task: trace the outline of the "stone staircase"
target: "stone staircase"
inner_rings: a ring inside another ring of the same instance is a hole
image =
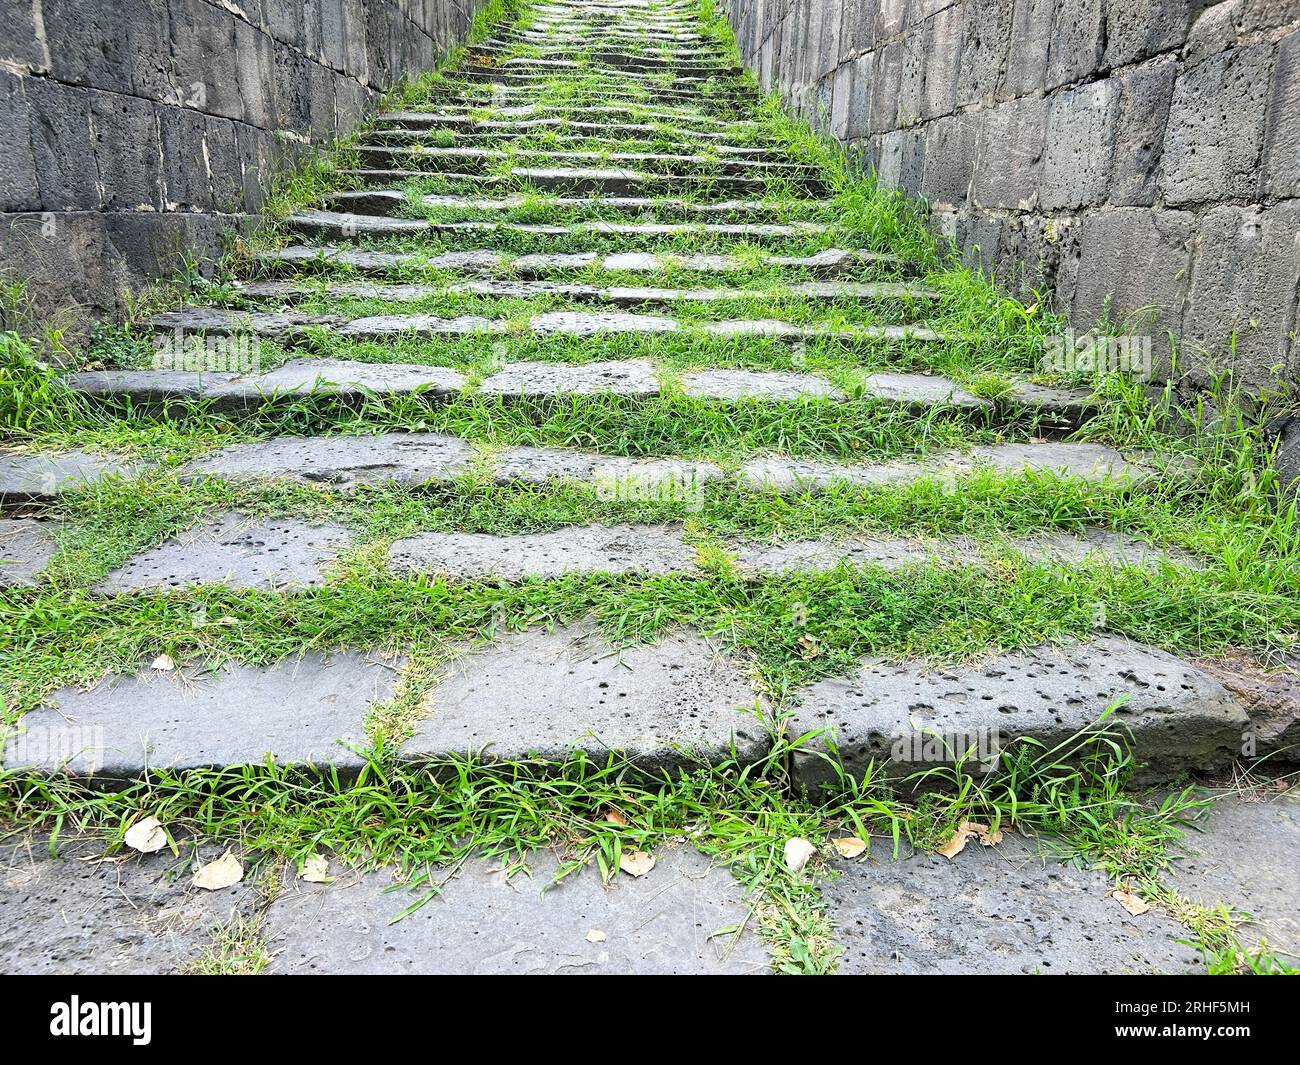
[[[971,373],[948,376],[931,367],[926,348],[967,342],[935,319],[943,300],[903,251],[820,215],[836,178],[771,138],[757,97],[687,4],[547,0],[473,45],[424,102],[380,115],[338,172],[338,189],[287,218],[288,243],[249,255],[241,280],[212,301],[157,314],[147,325],[161,337],[256,338],[266,364],[236,370],[125,364],[70,374],[68,385],[112,415],[173,416],[190,404],[236,423],[306,410],[322,432],[262,433],[186,462],[173,472],[183,484],[294,485],[345,495],[386,485],[431,492],[466,481],[551,494],[576,485],[610,501],[657,501],[860,493],[928,481],[951,493],[978,476],[1118,485],[1188,475],[1153,456],[1066,438],[1096,411],[1091,392],[1018,374],[990,394]],[[764,690],[746,663],[691,626],[671,624],[658,642],[615,651],[591,620],[461,645],[400,741],[400,757],[425,762],[484,748],[500,758],[621,750],[647,768],[762,757],[779,727],[794,735],[824,729],[791,764],[795,786],[823,784],[831,738],[854,772],[875,760],[907,773],[920,763],[890,756],[921,728],[1058,741],[1091,724],[1116,700],[1136,753],[1159,777],[1229,761],[1249,724],[1244,708],[1208,673],[1163,651],[1104,635],[1091,643],[997,655],[958,669],[866,658],[850,676],[826,677],[789,693]],[[686,506],[673,521],[610,521],[507,534],[427,528],[382,544],[381,577],[394,588],[612,578],[637,586],[666,577],[700,581],[735,579],[750,584],[846,567],[1001,566],[1008,555],[1041,567],[1126,566],[1166,573],[1198,566],[1195,557],[1101,528],[1008,536],[997,548],[939,530],[913,536],[714,537],[705,553]],[[78,725],[99,738],[77,752],[8,758],[7,767],[133,777],[150,767],[197,768],[274,760],[359,768],[374,708],[397,697],[405,655],[364,648],[305,653],[267,666],[191,664],[53,692],[23,725]],[[355,539],[347,524],[294,515],[260,516],[220,512],[126,560],[87,590],[92,599],[178,594],[209,585],[287,596],[329,587]],[[485,423],[596,409],[769,422],[772,446],[718,455],[646,454],[604,437],[503,445],[437,428],[472,410]],[[149,464],[75,452],[35,455],[0,455],[0,496],[6,505],[47,506],[106,478],[147,474]],[[922,441],[934,426],[958,426],[964,443],[895,455],[797,446],[828,419],[900,419]],[[6,581],[35,582],[54,548],[37,521],[5,519]],[[348,411],[402,410],[400,431],[348,430]],[[810,369],[807,350],[843,349],[843,366]]]

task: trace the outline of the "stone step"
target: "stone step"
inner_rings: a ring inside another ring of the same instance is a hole
[[[367,184],[389,185],[428,178],[435,173],[440,180],[456,186],[467,185],[473,188],[504,188],[514,191],[521,185],[544,191],[558,191],[626,194],[647,194],[662,190],[669,193],[686,188],[695,189],[702,197],[738,192],[761,193],[769,186],[763,178],[737,175],[663,174],[624,169],[511,167],[508,171],[498,174],[488,174],[382,168],[369,168],[342,171],[342,176]],[[797,183],[802,191],[809,192],[821,187],[816,182],[804,180]]]
[[[797,222],[786,224],[692,222],[685,223],[582,221],[556,225],[494,221],[489,220],[435,221],[310,209],[292,214],[286,223],[297,232],[339,239],[430,233],[496,232],[538,236],[616,236],[653,238],[686,236],[733,237],[748,240],[768,240],[806,237],[829,232],[831,227],[821,223]]]
[[[724,71],[733,77],[738,71],[721,51],[695,47],[666,49],[661,52],[653,48],[635,48],[623,43],[606,41],[585,43],[584,52],[597,67],[636,71],[681,71],[689,73]],[[565,61],[578,62],[571,57],[580,49],[578,45],[552,42],[526,57],[515,54],[520,44],[531,44],[527,38],[497,36],[474,46],[471,51],[472,60],[482,56],[492,57],[505,67],[517,63],[522,65],[525,58],[534,60],[539,66]]]
[[[256,260],[265,267],[296,267],[306,265],[336,265],[366,273],[390,273],[421,268],[468,275],[505,274],[522,279],[538,279],[571,271],[651,274],[671,270],[709,274],[748,273],[756,266],[782,268],[800,276],[825,277],[849,277],[871,267],[897,264],[895,256],[859,249],[829,249],[806,256],[765,255],[753,260],[729,255],[634,252],[599,253],[595,252],[512,255],[488,249],[467,250],[436,254],[378,251],[310,245],[290,247],[257,254]]]
[[[771,145],[738,145],[725,143],[734,138],[727,134],[706,131],[666,132],[650,125],[584,123],[553,118],[536,120],[527,127],[469,130],[383,128],[372,130],[368,136],[372,140],[399,147],[407,145],[433,145],[461,151],[505,152],[499,145],[535,135],[539,128],[547,133],[548,145],[565,146],[599,144],[615,138],[633,140],[639,152],[645,147],[660,152],[665,139],[692,148],[702,139],[714,141],[706,147],[725,161],[751,161],[783,167],[790,165],[778,147]],[[549,146],[545,151],[549,154],[555,149]],[[593,152],[601,159],[607,156]]]
[[[396,146],[395,145],[360,145],[356,150],[365,160],[383,166],[398,162],[415,162],[455,168],[459,172],[473,173],[507,160],[531,162],[514,170],[582,169],[588,164],[599,171],[623,174],[653,174],[663,177],[674,175],[781,176],[795,181],[816,177],[815,169],[800,164],[761,159],[715,157],[710,155],[630,152],[565,151],[561,150],[508,152],[504,150],[474,147],[442,147],[422,144]]]
[[[651,71],[605,65],[599,62],[583,63],[572,61],[519,58],[502,63],[478,62],[472,56],[451,75],[457,79],[479,80],[490,83],[548,88],[593,77],[605,77],[628,86],[659,90],[681,91],[685,88],[696,89],[712,83],[721,84],[736,83],[741,73],[740,68],[709,64],[696,64],[689,68],[674,66]]]
[[[667,127],[648,123],[614,122],[610,123],[594,122],[556,115],[528,119],[479,119],[469,115],[411,112],[392,112],[378,117],[376,137],[403,131],[422,134],[437,130],[452,130],[458,139],[469,135],[507,139],[532,135],[537,131],[561,131],[588,134],[595,137],[628,137],[639,134],[655,137],[675,137],[685,141],[696,140],[724,141],[736,135],[725,129]]]
[[[668,499],[694,498],[703,485],[725,479],[749,490],[823,488],[836,483],[866,487],[909,484],[928,479],[951,484],[984,471],[1009,476],[1032,474],[1097,481],[1109,478],[1138,482],[1161,476],[1182,476],[1186,471],[1161,471],[1138,454],[1130,458],[1101,444],[1043,443],[979,446],[968,452],[946,451],[922,460],[912,459],[887,462],[821,462],[777,456],[748,460],[732,475],[713,462],[676,457],[625,457],[567,448],[511,446],[479,459],[479,470],[496,484],[550,485],[566,479],[592,485],[602,497],[618,498],[621,492],[635,498]],[[470,471],[475,461],[470,443],[457,437],[429,432],[315,437],[280,437],[229,446],[184,467],[182,477],[216,476],[235,481],[288,480],[348,491],[361,484],[397,483],[412,486],[443,484]]]
[[[788,728],[792,737],[817,733],[792,754],[795,786],[817,793],[835,781],[835,770],[826,759],[833,742],[844,770],[858,777],[874,762],[877,773],[899,778],[955,761],[952,752],[970,752],[965,769],[976,774],[985,751],[991,760],[1018,740],[1034,740],[1042,751],[1051,750],[1092,725],[1113,705],[1126,698],[1107,723],[1127,735],[1135,759],[1146,767],[1139,780],[1167,780],[1188,769],[1221,770],[1238,755],[1251,722],[1241,704],[1207,673],[1160,650],[1108,635],[1087,643],[1001,655],[976,664],[935,669],[916,664],[867,659],[852,678],[827,678],[796,692],[797,708]]]
[[[702,127],[724,132],[741,131],[752,132],[761,128],[761,123],[747,119],[728,119],[706,114],[693,109],[666,106],[659,102],[649,106],[641,105],[584,104],[571,107],[535,102],[525,102],[515,105],[502,104],[479,100],[459,103],[449,100],[439,100],[436,106],[423,111],[415,109],[400,112],[403,116],[427,114],[448,124],[472,123],[481,118],[492,120],[521,119],[532,117],[564,117],[576,113],[583,119],[596,115],[609,115],[620,121],[632,118],[639,121],[651,119],[674,123],[689,122],[691,128]]]
[[[70,450],[58,453],[28,453],[0,448],[0,503],[7,505],[50,502],[62,495],[79,491],[117,479],[129,479],[138,476],[143,465],[119,456],[98,454],[79,450]]]
[[[692,201],[662,197],[616,196],[526,196],[515,194],[493,197],[440,194],[428,194],[419,198],[424,206],[441,210],[459,210],[468,213],[505,213],[524,208],[534,210],[546,206],[579,212],[623,213],[635,216],[650,213],[657,215],[720,216],[743,221],[777,220],[815,205],[817,201],[736,199],[700,203]],[[409,201],[405,190],[373,188],[361,190],[346,190],[329,194],[324,201],[334,210],[354,214],[389,215],[403,208]]]
[[[698,121],[711,114],[722,126],[751,112],[751,100],[734,92],[713,92],[641,88],[637,87],[592,89],[577,83],[565,95],[551,94],[539,100],[538,91],[527,86],[470,82],[463,85],[449,86],[449,95],[439,101],[438,110],[461,108],[472,111],[528,105],[586,111],[596,107],[626,113],[635,109],[670,107],[685,111]]]
[[[750,299],[829,301],[937,300],[938,293],[917,285],[892,282],[799,282],[773,289],[751,289],[729,288],[687,289],[623,286],[604,287],[571,283],[488,280],[457,283],[442,286],[419,284],[385,284],[369,282],[341,282],[325,286],[290,282],[252,282],[236,286],[245,299],[290,303],[309,298],[382,300],[386,302],[408,302],[451,295],[502,298],[558,298],[611,304],[624,307],[694,303],[710,303]]]
[[[676,333],[726,338],[763,337],[796,343],[818,338],[850,342],[942,341],[950,338],[924,326],[911,324],[840,327],[825,322],[797,323],[768,319],[733,319],[682,322],[672,318],[616,311],[598,312],[550,311],[534,315],[527,324],[473,315],[450,318],[420,314],[391,314],[349,319],[339,316],[286,311],[246,311],[199,307],[157,314],[148,323],[159,332],[252,335],[286,341],[310,338],[323,329],[338,337],[370,340],[406,335],[468,336],[512,333],[520,335],[589,337],[595,335],[629,334],[646,336]]]

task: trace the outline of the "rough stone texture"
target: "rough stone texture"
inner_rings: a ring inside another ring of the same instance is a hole
[[[451,664],[448,676],[428,692],[425,717],[403,749],[405,758],[436,758],[486,749],[487,756],[511,761],[533,754],[559,761],[577,749],[602,762],[612,750],[622,752],[637,765],[651,770],[692,764],[699,756],[714,764],[728,757],[733,744],[741,760],[754,761],[769,748],[766,726],[754,712],[761,700],[740,664],[722,658],[703,638],[688,630],[669,630],[654,644],[614,648],[589,625],[507,634],[483,650],[469,649]]]
[[[51,524],[37,520],[0,518],[0,586],[32,586],[37,576],[46,566],[57,550]]]
[[[657,395],[660,390],[653,363],[644,359],[570,364],[526,361],[513,363],[483,380],[479,388],[483,394],[510,399],[533,398],[539,399],[567,395],[613,394],[627,396],[648,397]]]
[[[1129,324],[1125,331],[1153,337],[1158,372],[1169,371],[1167,332],[1172,331],[1181,353],[1207,348],[1209,357],[1184,363],[1189,386],[1200,388],[1231,361],[1239,382],[1257,391],[1281,377],[1294,383],[1300,358],[1294,337],[1299,260],[1292,247],[1300,179],[1300,11],[1293,2],[1102,0],[893,0],[822,7],[807,0],[723,0],[745,65],[815,127],[840,140],[885,183],[928,198],[936,228],[959,245],[967,260],[1026,292],[1049,291],[1079,333],[1096,325],[1112,295],[1115,322],[1151,306],[1155,318]],[[1243,329],[1233,355],[1227,342],[1234,325]]]
[[[287,479],[344,490],[363,484],[394,483],[416,485],[449,480],[467,471],[474,455],[470,445],[460,438],[443,434],[421,433],[393,433],[368,436],[283,437],[221,449],[215,455],[189,463],[184,472],[188,476],[216,475],[230,480]]]
[[[593,526],[571,526],[546,533],[503,535],[456,532],[426,532],[393,543],[390,556],[392,566],[400,572],[459,579],[553,577],[571,573],[595,573],[656,575],[697,570],[695,549],[684,542],[680,528],[643,525]]]
[[[239,513],[226,513],[205,524],[183,532],[153,548],[136,555],[94,587],[99,595],[169,590],[204,583],[224,584],[235,589],[279,589],[320,585],[324,580],[325,569],[348,544],[349,534],[342,526],[330,524],[314,525],[297,518],[254,519]]]
[[[47,839],[7,840],[0,848],[0,970],[14,975],[123,975],[172,973],[192,962],[215,929],[240,916],[249,917],[258,903],[254,884],[243,882],[225,890],[210,892],[192,887],[187,854],[175,859],[169,851],[102,861],[103,843],[67,838],[59,840],[57,857],[50,857]],[[213,846],[198,849],[201,862],[220,856]]]
[[[275,955],[269,973],[308,974],[742,974],[765,972],[770,961],[747,916],[743,889],[728,872],[691,849],[656,850],[656,866],[642,878],[620,875],[606,888],[592,865],[553,884],[560,868],[556,856],[546,851],[529,855],[526,869],[509,878],[499,862],[470,861],[444,884],[437,897],[394,925],[391,920],[420,897],[394,889],[390,874],[345,875],[333,884],[316,886],[293,883],[268,910],[265,928]],[[586,937],[595,929],[607,938],[594,944]],[[714,933],[744,925],[738,937]]]
[[[139,472],[140,465],[110,456],[80,451],[30,454],[0,449],[0,501],[7,503],[35,501],[49,502],[66,492],[77,491],[110,478],[131,478]]]
[[[819,489],[836,482],[870,486],[907,483],[927,477],[947,480],[985,470],[1008,475],[1037,472],[1096,480],[1108,477],[1141,477],[1151,472],[1140,465],[1128,462],[1119,452],[1100,444],[1007,444],[973,448],[967,453],[944,453],[925,461],[900,461],[870,464],[855,464],[796,459],[777,456],[750,460],[741,467],[741,476],[754,487],[788,493]]]
[[[1101,637],[1092,643],[1003,655],[982,664],[932,668],[867,660],[856,677],[824,679],[802,690],[791,729],[796,736],[815,729],[829,729],[847,769],[859,776],[873,760],[888,773],[901,776],[927,768],[923,729],[974,739],[995,730],[1002,748],[1018,737],[1033,737],[1050,748],[1093,724],[1120,696],[1131,696],[1110,718],[1113,728],[1129,733],[1134,756],[1151,778],[1168,779],[1186,768],[1212,768],[1226,763],[1239,752],[1250,722],[1240,703],[1209,674],[1166,653],[1112,637]],[[830,766],[814,753],[826,748],[824,737],[793,756],[796,781],[814,789],[831,778]]]
[[[89,689],[65,688],[50,696],[45,707],[26,713],[3,749],[5,768],[92,775],[100,780],[137,777],[151,768],[187,769],[263,763],[268,755],[278,764],[326,764],[354,772],[364,761],[350,746],[366,746],[364,723],[370,707],[393,697],[397,676],[395,665],[349,650],[324,658],[314,653],[266,667],[228,665],[211,670],[185,665],[173,672],[153,672],[144,662],[138,675],[113,675]]]
[[[686,395],[697,398],[730,401],[749,399],[777,401],[790,401],[804,399],[830,399],[839,400],[847,398],[844,392],[821,378],[792,372],[717,369],[691,372],[682,375],[681,388]]]
[[[504,449],[494,458],[493,479],[498,484],[521,482],[540,485],[563,479],[568,479],[598,484],[614,498],[636,494],[635,498],[674,499],[722,476],[721,468],[711,463],[669,458],[628,458],[567,449],[524,446]]]
[[[348,133],[399,77],[431,67],[462,39],[481,0],[264,0],[239,5],[198,0],[109,0],[96,4],[6,4],[0,59],[0,272],[29,280],[38,311],[83,336],[95,317],[123,310],[121,291],[172,271],[180,262],[180,244],[211,262],[230,228],[245,228],[261,207],[269,171]]]
[[[1243,752],[1249,757],[1261,759],[1260,768],[1265,771],[1277,771],[1300,762],[1300,671],[1295,663],[1267,668],[1245,651],[1235,651],[1221,658],[1199,660],[1198,664],[1218,680],[1243,703],[1251,722],[1251,750]]]
[[[1243,942],[1252,947],[1262,938],[1274,950],[1293,956],[1300,951],[1300,909],[1296,905],[1296,886],[1300,881],[1300,797],[1293,791],[1280,794],[1226,793],[1195,822],[1195,831],[1189,831],[1180,845],[1186,856],[1176,862],[1168,879],[1171,887],[1185,896],[1209,906],[1221,903],[1250,913],[1253,919],[1242,930]]]
[[[822,886],[836,938],[846,948],[837,965],[842,974],[1196,974],[1204,971],[1198,951],[1176,941],[1189,938],[1187,930],[1159,910],[1131,918],[1108,893],[1113,885],[1105,874],[1061,864],[1058,856],[1009,831],[997,848],[969,844],[953,861],[936,854],[914,853],[892,861],[887,840],[877,840],[873,855],[861,860],[833,862],[838,875]]]

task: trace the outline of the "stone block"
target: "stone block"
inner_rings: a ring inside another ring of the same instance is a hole
[[[966,106],[990,99],[998,90],[1010,47],[1015,0],[985,0],[985,2],[966,2],[959,7],[962,13],[961,44],[955,102],[959,106]]]
[[[10,212],[38,210],[43,206],[32,147],[29,110],[22,80],[13,74],[0,70],[0,211]]]
[[[1117,79],[1108,79],[1056,93],[1050,99],[1047,124],[1046,144],[1038,203],[1044,209],[1076,208],[1106,201],[1109,192],[1120,91]]]
[[[50,211],[81,210],[98,210],[101,204],[96,167],[87,164],[94,158],[91,128],[90,101],[86,92],[65,86],[54,80],[31,78],[24,85],[29,107],[31,143],[43,209]]]
[[[109,4],[91,0],[43,0],[39,7],[52,75],[59,81],[70,86],[86,86],[128,95],[133,91],[132,72],[135,58],[125,29],[139,14],[144,4],[139,0],[122,0]]]
[[[1281,199],[1300,196],[1300,29],[1281,39],[1278,47],[1266,120],[1262,161],[1262,194],[1267,199]]]
[[[246,115],[240,92],[241,74],[237,59],[235,26],[237,21],[228,11],[200,0],[170,0],[171,53],[173,98],[204,112],[242,121]]]
[[[1056,0],[1014,0],[1011,22],[1011,30],[1003,83],[1005,92],[1014,97],[1040,91],[1045,83],[1049,50],[1052,38]]]
[[[868,128],[871,133],[888,133],[896,127],[899,116],[899,97],[905,54],[903,42],[895,40],[877,49],[874,54],[874,62],[871,83],[871,100]]]
[[[1106,43],[1106,0],[1059,0],[1056,8],[1045,76],[1044,88],[1048,90],[1087,78],[1097,72],[1101,66]]]
[[[1259,187],[1259,160],[1263,136],[1264,116],[1272,72],[1272,47],[1257,45],[1226,51],[1182,72],[1175,83],[1165,138],[1159,188],[1167,205],[1178,206],[1225,199],[1251,199]]]
[[[982,207],[1031,211],[1037,204],[1045,149],[1048,105],[1046,100],[1028,98],[1003,103],[984,112],[981,120],[972,201]]]
[[[965,112],[937,119],[925,125],[925,162],[921,193],[933,205],[961,206],[967,202],[972,180],[979,121],[978,114]]]
[[[922,119],[950,114],[955,107],[962,50],[962,7],[954,5],[942,9],[926,20],[923,29],[924,58],[923,81],[919,112]]]
[[[206,142],[209,121],[227,121],[210,120],[195,110],[172,106],[158,106],[155,112],[161,144],[162,196],[169,210],[211,210],[216,206],[207,171],[208,152]],[[235,162],[226,156],[225,162]]]
[[[38,23],[38,13],[42,10],[33,5],[13,3],[0,6],[0,71],[5,71],[7,76],[17,76],[12,68],[22,68],[23,72],[46,73],[50,70],[51,58],[43,17]]]
[[[1193,11],[1204,6],[1207,0],[1109,0],[1105,6],[1105,50],[1103,61],[1105,68],[1115,69],[1178,47],[1185,41]]]
[[[1110,200],[1113,204],[1127,206],[1150,206],[1154,204],[1171,98],[1179,67],[1174,59],[1161,59],[1118,75],[1119,91],[1119,107],[1116,122]]]
[[[0,502],[9,503],[54,501],[62,494],[79,491],[112,478],[131,478],[140,472],[140,465],[111,456],[75,450],[55,453],[28,453],[0,450]]]
[[[875,53],[868,52],[851,61],[850,97],[847,111],[844,134],[846,140],[853,141],[865,136],[870,131],[870,118],[873,93],[873,71],[875,60]]]
[[[159,210],[163,209],[159,132],[154,103],[128,96],[91,91],[91,109],[92,145],[104,209],[111,211]]]
[[[57,546],[51,523],[29,519],[0,518],[0,586],[30,586],[36,583],[36,578],[54,556]]]
[[[534,754],[552,761],[563,761],[576,749],[603,763],[610,751],[624,752],[639,767],[652,771],[682,768],[700,757],[714,764],[727,758],[734,744],[739,760],[749,763],[764,755],[770,743],[764,720],[756,711],[763,701],[739,664],[722,658],[706,640],[689,630],[669,630],[655,643],[615,648],[588,624],[548,631],[537,629],[504,635],[485,648],[469,650],[451,664],[449,674],[427,693],[427,715],[401,753],[408,759],[440,759],[484,750],[491,759],[516,760]]]
[[[1273,382],[1286,367],[1300,279],[1300,203],[1293,200],[1270,208],[1218,206],[1201,218],[1186,314],[1183,321],[1183,350],[1190,358],[1189,368],[1195,373],[1202,367],[1211,373],[1231,366],[1238,381],[1253,389]],[[1235,352],[1229,351],[1235,336]]]

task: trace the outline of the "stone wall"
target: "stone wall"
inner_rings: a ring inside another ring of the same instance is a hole
[[[465,36],[480,0],[4,0],[0,5],[0,274],[27,280],[38,312],[80,333],[93,318],[119,310],[122,291],[175,268],[182,253],[208,260],[219,251],[223,234],[244,224],[262,205],[268,178],[295,156],[346,133],[397,79],[430,68]]]
[[[926,197],[935,229],[953,239],[970,258],[1025,287],[1048,287],[1079,330],[1092,326],[1110,305],[1114,321],[1154,317],[1154,335],[1174,334],[1195,381],[1226,365],[1235,328],[1237,377],[1254,388],[1266,386],[1278,370],[1300,377],[1300,344],[1295,343],[1300,237],[1300,0],[771,0],[720,0],[734,27],[745,64],[812,122],[847,144],[887,184]],[[1129,325],[1128,332],[1152,332],[1146,325]]]

